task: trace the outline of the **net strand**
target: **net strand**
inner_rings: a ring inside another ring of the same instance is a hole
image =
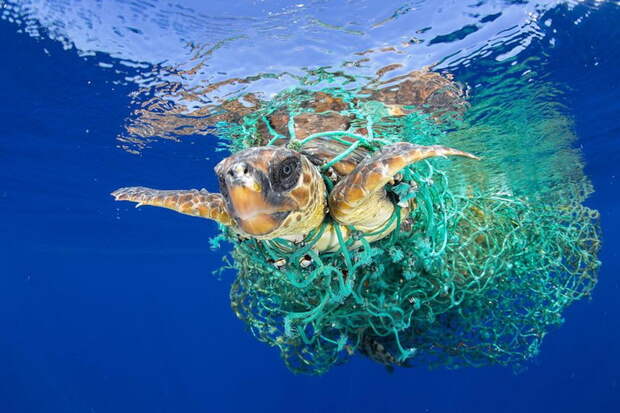
[[[402,182],[386,188],[397,206],[385,226],[372,234],[362,234],[353,227],[345,227],[351,237],[345,239],[341,225],[329,219],[298,243],[280,239],[265,241],[238,238],[229,230],[224,237],[233,244],[232,258],[237,274],[230,293],[232,309],[258,339],[278,348],[287,366],[296,373],[322,374],[359,352],[386,365],[458,368],[463,366],[506,365],[518,366],[538,353],[542,340],[552,326],[561,324],[563,310],[576,300],[589,296],[597,280],[600,231],[597,212],[582,205],[592,188],[585,177],[569,182],[563,188],[536,196],[517,196],[452,179],[460,166],[459,160],[441,159],[421,161],[402,171]],[[382,118],[381,103],[360,105],[352,96],[340,91],[332,95],[349,104],[346,113],[354,118],[352,124],[365,125],[366,136],[350,131],[323,131],[299,140],[295,134],[295,117],[313,109],[301,109],[308,94],[282,93],[257,112],[246,116],[241,125],[219,125],[232,151],[262,144],[259,139],[271,145],[289,139],[288,146],[299,149],[318,138],[336,141],[346,149],[320,167],[323,173],[361,147],[372,152],[387,144],[403,141],[424,145],[443,144],[447,136],[429,116],[416,112],[400,117]],[[330,225],[338,238],[337,251],[317,253],[313,248]],[[277,110],[288,110],[287,138],[270,125],[269,115]],[[399,203],[415,204],[404,221]],[[366,239],[392,229],[391,235],[371,243]],[[257,124],[265,123],[268,136],[261,136]],[[329,191],[334,181],[323,175]]]

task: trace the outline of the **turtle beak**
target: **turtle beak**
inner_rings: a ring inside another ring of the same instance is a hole
[[[235,216],[243,220],[252,218],[271,209],[270,205],[265,199],[262,186],[258,180],[256,171],[249,165],[244,162],[238,162],[231,165],[223,174],[223,183],[226,187],[224,193],[233,207]]]
[[[259,193],[262,191],[262,187],[256,178],[252,170],[248,164],[244,162],[240,162],[232,165],[225,174],[225,180],[229,190],[240,187],[250,191]]]

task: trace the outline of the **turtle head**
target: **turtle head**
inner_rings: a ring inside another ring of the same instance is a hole
[[[288,236],[303,235],[319,225],[323,221],[325,213],[326,193],[323,181],[316,167],[303,155],[293,150],[281,147],[255,147],[238,152],[220,162],[215,169],[228,212],[240,230],[250,236],[264,239]]]

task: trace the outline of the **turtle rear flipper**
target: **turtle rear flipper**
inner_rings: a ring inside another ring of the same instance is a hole
[[[137,202],[136,208],[142,205],[148,205],[161,207],[171,209],[179,213],[211,219],[225,225],[231,225],[233,221],[228,213],[225,205],[225,201],[222,195],[218,193],[210,193],[204,189],[200,190],[159,190],[142,187],[128,187],[121,188],[111,193],[118,202],[123,200]]]

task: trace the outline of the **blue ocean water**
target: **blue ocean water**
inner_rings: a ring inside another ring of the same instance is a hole
[[[0,167],[0,412],[234,412],[238,411],[359,412],[583,412],[615,412],[620,410],[620,358],[618,254],[620,147],[616,142],[620,133],[620,4],[610,1],[557,2],[345,1],[297,3],[266,1],[239,2],[69,1],[0,2],[1,75]],[[210,273],[221,265],[222,252],[208,248],[217,225],[154,208],[135,208],[114,202],[109,193],[122,185],[218,189],[211,169],[225,155],[215,151],[216,139],[207,127],[186,132],[157,123],[158,116],[183,104],[193,109],[215,105],[221,98],[248,92],[272,94],[298,83],[309,70],[321,67],[344,68],[359,76],[398,62],[397,74],[435,63],[469,88],[474,102],[480,91],[535,72],[531,82],[554,86],[543,98],[556,101],[574,124],[576,141],[595,191],[586,204],[600,211],[603,233],[600,279],[591,299],[577,302],[565,312],[565,323],[546,337],[539,355],[518,373],[502,366],[453,370],[400,369],[389,375],[382,366],[360,356],[320,377],[295,375],[286,369],[277,351],[255,340],[231,311],[228,292],[234,274],[225,271],[218,279]],[[369,61],[354,64],[360,52],[372,49]],[[252,76],[252,81],[233,81],[209,91],[207,86]],[[510,68],[524,66],[517,74]]]

